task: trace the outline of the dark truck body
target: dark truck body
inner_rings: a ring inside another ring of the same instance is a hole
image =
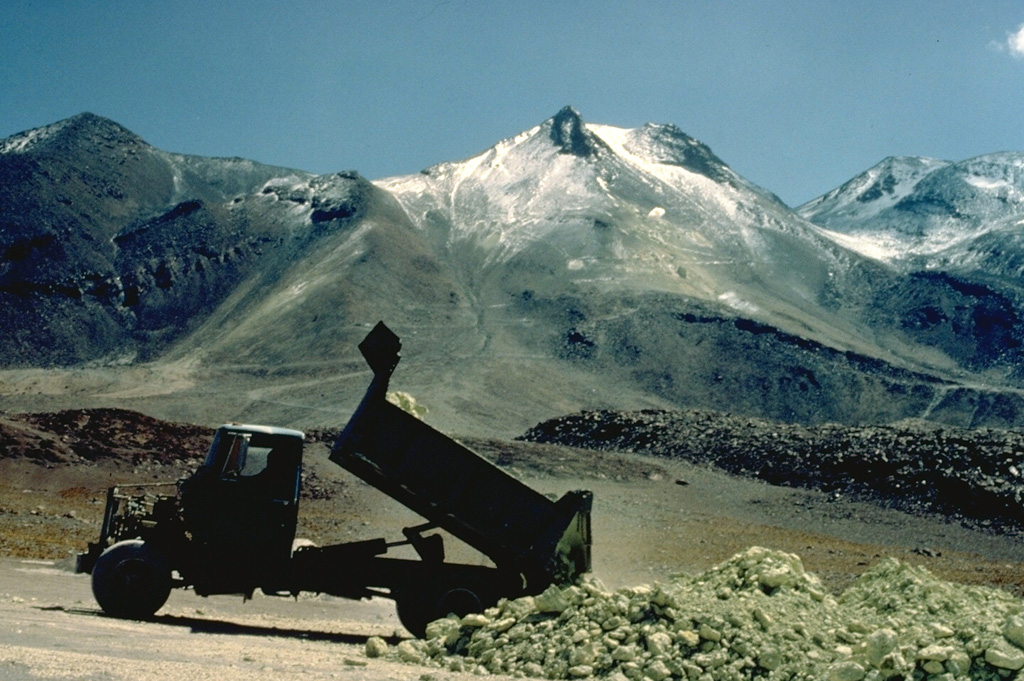
[[[93,573],[93,591],[103,609],[113,615],[149,616],[163,604],[171,587],[191,587],[199,594],[264,592],[284,595],[310,591],[352,598],[383,596],[394,598],[403,625],[420,636],[428,622],[451,612],[459,614],[482,610],[503,598],[538,593],[552,584],[568,584],[590,569],[590,491],[570,491],[557,501],[545,497],[473,452],[385,400],[388,383],[399,358],[400,340],[381,322],[359,346],[375,374],[365,396],[333,446],[330,459],[425,518],[425,524],[403,529],[404,540],[390,542],[383,538],[328,546],[292,548],[298,511],[302,433],[286,429],[228,424],[218,429],[205,463],[190,477],[177,483],[176,494],[124,494],[119,487],[110,488],[100,539],[79,557],[78,571]],[[494,565],[473,565],[445,562],[443,539],[432,530],[442,529],[487,556]],[[411,544],[420,559],[391,558],[385,555],[390,548]]]

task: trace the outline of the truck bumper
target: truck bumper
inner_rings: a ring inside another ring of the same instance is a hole
[[[88,552],[77,554],[76,560],[75,573],[78,574],[84,573],[91,574],[97,560],[104,549],[102,545],[98,543],[90,542],[88,546]]]

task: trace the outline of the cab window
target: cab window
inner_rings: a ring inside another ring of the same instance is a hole
[[[249,444],[245,449],[245,456],[239,471],[240,477],[249,477],[257,475],[261,473],[267,468],[268,456],[272,450],[272,447],[262,446],[256,446]]]

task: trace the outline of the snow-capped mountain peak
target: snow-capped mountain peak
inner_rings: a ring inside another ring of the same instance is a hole
[[[888,158],[834,190],[798,208],[798,214],[829,231],[837,241],[870,257],[911,267],[934,267],[965,260],[965,253],[979,239],[990,232],[1018,228],[1024,215],[1024,154],[1004,152],[985,155],[959,162],[910,157]]]
[[[545,288],[544,279],[590,290],[654,290],[690,296],[751,314],[770,317],[787,306],[814,305],[822,284],[841,271],[849,254],[821,236],[819,230],[794,216],[774,195],[739,177],[705,145],[671,125],[650,124],[630,129],[584,122],[577,111],[567,107],[550,119],[467,160],[436,165],[419,174],[383,179],[375,183],[394,195],[437,251],[453,255],[471,289],[483,290],[494,284],[495,302],[511,288]]]
[[[550,119],[467,160],[438,164],[418,175],[384,179],[377,183],[395,194],[416,223],[452,248],[467,243],[482,251],[484,262],[501,262],[546,239],[556,238],[568,252],[576,250],[574,262],[610,255],[608,250],[595,247],[594,224],[606,226],[600,241],[607,245],[620,242],[622,228],[631,223],[631,232],[648,217],[665,217],[670,221],[689,215],[736,210],[735,188],[721,183],[739,184],[736,176],[705,147],[672,126],[646,126],[635,130],[585,123],[577,111],[567,106]],[[669,231],[664,224],[657,226],[661,232]],[[658,241],[673,238],[666,233]],[[617,245],[611,252],[623,253]]]
[[[871,168],[824,195],[798,208],[798,212],[804,217],[812,221],[822,215],[829,215],[829,229],[840,231],[856,229],[864,218],[874,216],[895,205],[912,193],[919,182],[931,173],[950,164],[946,161],[921,157],[888,157]]]
[[[113,121],[89,112],[85,112],[57,122],[13,135],[0,141],[0,154],[36,152],[54,144],[63,145],[67,150],[76,147],[91,149],[95,143],[110,149],[117,147],[131,147],[138,148],[148,146],[139,136]]]

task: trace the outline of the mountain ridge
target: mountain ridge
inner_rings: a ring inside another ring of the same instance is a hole
[[[672,125],[651,124],[631,129],[589,123],[567,106],[551,118],[462,161],[441,162],[417,174],[368,181],[354,172],[319,175],[237,159],[209,159],[162,152],[117,124],[88,113],[1,141],[0,286],[5,367],[115,365],[188,368],[188,390],[147,395],[153,407],[175,416],[190,413],[186,402],[216,379],[223,406],[238,418],[301,425],[315,419],[325,403],[354,404],[363,386],[345,377],[365,371],[353,348],[368,326],[382,317],[406,339],[411,357],[401,368],[409,389],[448,426],[516,432],[538,420],[584,408],[709,408],[804,422],[878,422],[923,415],[956,424],[1024,424],[1021,300],[1012,284],[963,267],[938,277],[852,249],[837,230],[812,222],[854,195],[898,203],[945,162],[889,162],[889,170],[835,190],[798,216],[773,194],[739,176],[709,148]]]

